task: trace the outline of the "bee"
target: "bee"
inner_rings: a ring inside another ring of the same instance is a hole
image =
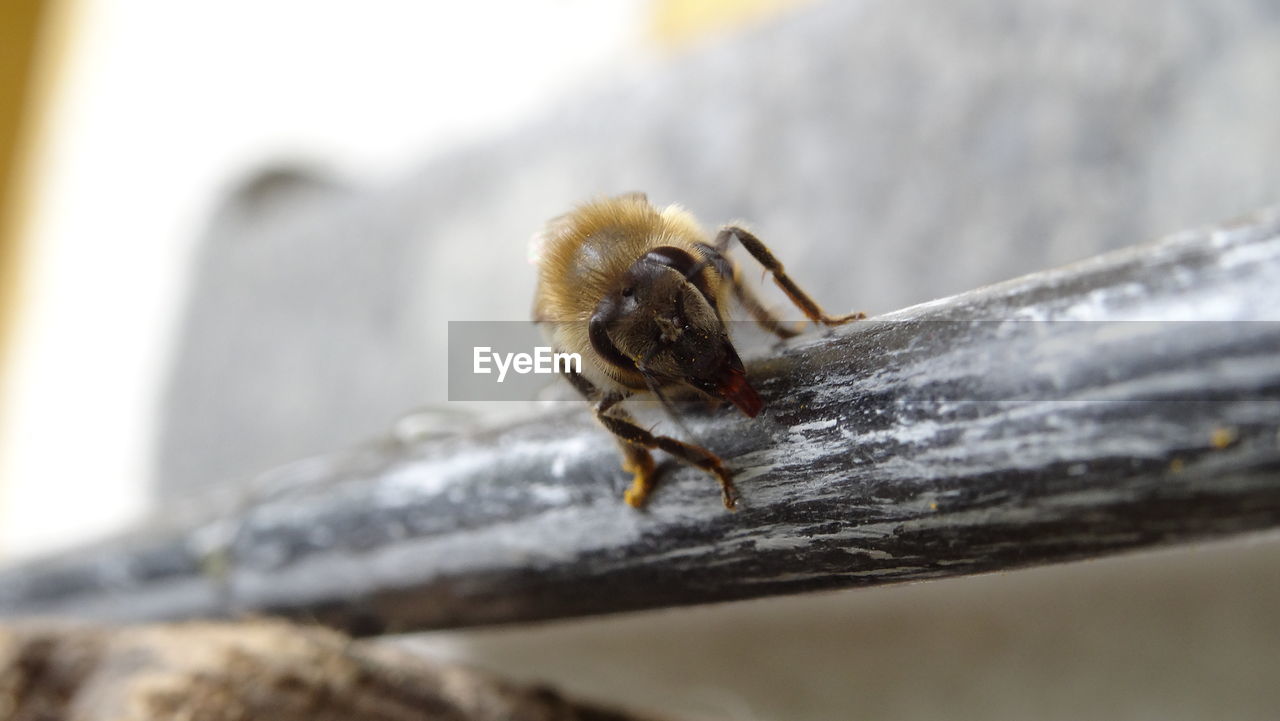
[[[596,419],[619,440],[623,469],[634,477],[623,498],[631,507],[642,508],[655,485],[655,465],[650,450],[661,450],[717,479],[725,508],[734,510],[738,499],[731,475],[723,460],[705,447],[654,433],[638,425],[621,404],[630,396],[654,395],[680,425],[669,398],[694,395],[720,403],[728,402],[750,418],[759,415],[765,404],[751,384],[727,330],[730,305],[735,301],[768,331],[785,340],[800,330],[776,318],[743,282],[725,253],[735,239],[767,272],[810,322],[832,327],[865,317],[864,312],[830,317],[787,274],[783,266],[757,237],[738,225],[723,226],[711,242],[692,215],[675,204],[659,210],[642,193],[633,193],[589,202],[549,222],[540,237],[538,286],[534,304],[534,321],[545,324],[556,351],[578,353],[582,359],[581,369],[564,371],[571,385],[593,404]]]

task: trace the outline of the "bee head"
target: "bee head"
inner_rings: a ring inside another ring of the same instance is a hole
[[[711,396],[730,402],[753,418],[764,404],[746,380],[743,365],[730,340],[705,283],[706,264],[695,260],[687,251],[673,247],[660,247],[650,251],[631,265],[619,287],[600,301],[590,323],[590,339],[595,350],[616,366],[642,374],[651,389],[683,383]]]

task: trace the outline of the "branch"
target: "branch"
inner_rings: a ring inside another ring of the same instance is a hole
[[[1276,527],[1280,512],[1280,209],[1232,226],[1188,234],[889,314],[806,339],[749,367],[768,408],[754,421],[727,413],[690,420],[702,440],[736,468],[742,511],[725,513],[711,480],[695,470],[672,468],[643,513],[620,502],[625,483],[613,442],[579,404],[497,430],[430,442],[381,444],[289,465],[257,480],[248,503],[210,501],[201,515],[0,573],[0,612],[132,620],[222,616],[252,611],[315,619],[361,633],[514,622],[961,575],[1062,561]]]

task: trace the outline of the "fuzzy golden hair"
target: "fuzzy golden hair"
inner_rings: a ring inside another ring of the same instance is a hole
[[[667,246],[681,248],[700,261],[706,256],[697,244],[707,243],[707,236],[692,215],[675,204],[659,210],[639,193],[593,200],[551,221],[543,232],[534,319],[549,324],[553,342],[561,351],[579,353],[584,360],[583,373],[595,385],[609,387],[613,382],[632,388],[644,388],[643,380],[637,375],[599,360],[590,343],[588,324],[601,298],[620,289],[629,267],[652,249]],[[717,273],[709,272],[707,284],[722,322],[726,321],[729,287]]]

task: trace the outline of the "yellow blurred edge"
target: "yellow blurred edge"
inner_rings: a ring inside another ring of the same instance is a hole
[[[753,23],[762,22],[786,11],[813,2],[813,0],[652,0],[652,33],[657,43],[668,48],[682,48],[709,34],[733,30]]]
[[[0,439],[7,437],[6,425],[11,422],[9,407],[13,358],[20,329],[26,289],[28,250],[27,234],[30,228],[32,208],[42,174],[38,161],[46,140],[45,131],[67,48],[68,18],[75,0],[0,0]],[[0,478],[0,491],[15,479]]]

